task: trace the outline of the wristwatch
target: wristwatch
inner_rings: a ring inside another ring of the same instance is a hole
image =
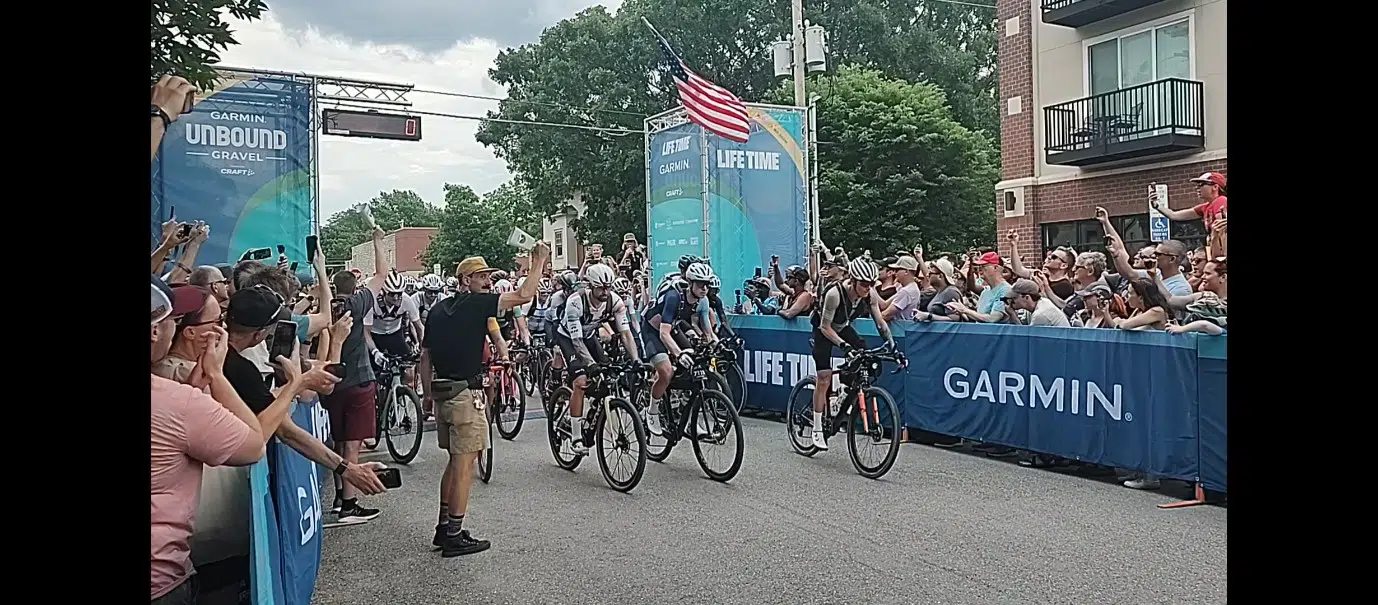
[[[348,470],[349,464],[346,460],[342,459],[337,467],[335,468],[334,473],[338,475],[342,475]]]
[[[151,117],[161,118],[165,129],[169,126],[172,120],[162,108],[155,104],[151,104]]]

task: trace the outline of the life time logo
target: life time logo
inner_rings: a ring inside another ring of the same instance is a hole
[[[286,131],[254,126],[269,124],[265,116],[240,113],[211,111],[208,118],[217,122],[228,122],[232,125],[185,122],[185,140],[188,146],[187,155],[228,162],[232,164],[220,168],[219,173],[227,175],[252,176],[255,172],[243,164],[250,162],[286,161],[281,152],[287,148],[288,137]]]
[[[943,374],[943,386],[949,396],[958,400],[985,401],[992,404],[1006,404],[1012,402],[1019,407],[1051,409],[1059,413],[1096,417],[1097,408],[1114,421],[1132,422],[1132,413],[1123,410],[1123,386],[1117,383],[1111,385],[1108,398],[1104,387],[1092,381],[1058,377],[1048,380],[1035,374],[1024,375],[1016,372],[997,371],[993,381],[991,372],[982,369],[971,381],[971,373],[963,367],[951,367]]]

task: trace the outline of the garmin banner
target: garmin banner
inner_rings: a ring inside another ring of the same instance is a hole
[[[319,490],[322,469],[275,437],[269,444],[267,458],[255,466],[251,476],[252,508],[252,560],[254,605],[310,605],[322,553],[323,506]],[[323,442],[328,440],[328,416],[317,400],[293,403],[291,421]]]
[[[648,180],[648,222],[647,249],[651,267],[651,282],[657,284],[666,274],[677,271],[678,258],[685,254],[700,256],[707,254],[703,241],[704,213],[703,196],[702,129],[696,125],[685,123],[647,136]]]
[[[772,255],[779,255],[782,266],[807,263],[807,221],[808,198],[805,125],[807,115],[805,109],[779,106],[748,105],[751,138],[743,145],[704,132],[702,128],[689,122],[655,131],[656,125],[683,113],[680,109],[647,119],[647,160],[648,246],[653,282],[676,270],[679,257],[684,254],[708,256],[728,293],[754,274],[755,267],[768,268]]]
[[[313,217],[311,162],[312,147],[311,114],[312,83],[287,76],[254,76],[237,72],[222,72],[224,78],[214,90],[198,98],[193,113],[183,115],[171,124],[154,159],[151,177],[152,202],[151,228],[156,247],[161,223],[174,214],[180,221],[203,221],[210,225],[210,239],[199,249],[197,264],[235,262],[247,249],[284,246],[290,259],[304,262],[304,238],[310,233]]]
[[[1193,481],[1199,476],[1197,355],[1195,339],[1163,333],[939,323],[906,324],[905,348],[908,359],[906,421],[907,426],[1110,466],[1147,471],[1167,477]]]

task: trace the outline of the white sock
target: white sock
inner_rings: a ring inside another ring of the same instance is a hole
[[[582,416],[571,416],[571,431],[572,439],[579,442],[582,438],[582,424],[583,420]]]
[[[813,426],[812,430],[815,432],[822,432],[824,424],[823,419],[823,412],[814,411],[813,414]]]

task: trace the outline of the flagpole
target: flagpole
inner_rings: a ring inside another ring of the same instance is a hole
[[[652,24],[643,16],[641,19],[642,21],[659,41],[663,43],[667,46],[670,46],[668,42]]]

